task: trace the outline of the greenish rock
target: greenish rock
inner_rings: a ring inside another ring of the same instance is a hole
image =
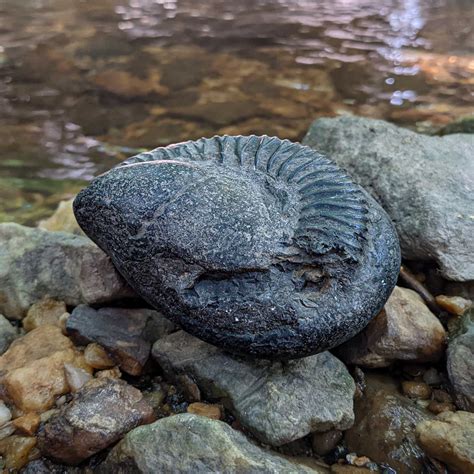
[[[447,365],[448,375],[454,390],[456,402],[461,409],[474,412],[474,311],[472,310],[462,317],[457,319],[450,329],[450,339],[447,352]]]
[[[437,133],[442,136],[444,135],[461,133],[466,134],[474,134],[474,113],[473,115],[469,115],[461,117],[458,119],[446,125],[440,129]]]
[[[345,430],[353,424],[353,399],[355,385],[344,364],[329,352],[325,352],[312,356],[286,362],[275,362],[243,358],[229,354],[188,334],[183,331],[179,331],[158,340],[153,346],[152,355],[170,378],[185,374],[189,375],[197,384],[204,395],[212,399],[223,398],[229,403],[229,407],[241,424],[263,442],[275,446],[279,446],[301,438],[311,432],[333,429]]]
[[[191,414],[181,414],[159,420],[154,423],[136,428],[128,433],[120,443],[114,447],[103,464],[98,467],[98,474],[131,474],[178,473],[201,474],[218,472],[223,474],[280,473],[324,473],[328,471],[323,468],[312,468],[293,462],[270,451],[262,449],[251,442],[241,433],[222,422]]]
[[[63,232],[50,232],[39,229],[27,227],[12,223],[0,224],[0,312],[10,319],[21,319],[32,304],[40,300],[46,295],[72,306],[84,303],[102,303],[135,295],[116,271],[109,258],[88,238]]]
[[[474,280],[474,224],[472,208],[472,197],[474,193],[474,135],[460,134],[436,137],[419,134],[380,120],[349,116],[317,119],[311,126],[303,142],[320,152],[326,154],[349,173],[357,183],[365,187],[379,202],[391,218],[397,230],[403,255],[407,259],[436,261],[444,277],[457,281]]]
[[[8,348],[13,340],[18,336],[18,332],[16,328],[0,313],[0,355],[4,353]]]

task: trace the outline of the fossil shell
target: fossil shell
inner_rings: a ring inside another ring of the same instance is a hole
[[[340,344],[362,329],[382,307],[396,282],[400,259],[397,237],[385,213],[368,194],[331,161],[307,147],[274,137],[224,136],[181,143],[134,156],[95,180],[77,196],[74,207],[78,222],[87,234],[104,250],[137,293],[192,334],[231,351],[268,358],[292,358],[312,354]]]

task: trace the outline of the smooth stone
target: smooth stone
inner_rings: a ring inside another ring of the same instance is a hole
[[[60,319],[63,314],[67,312],[67,308],[64,302],[55,300],[46,296],[38,302],[32,305],[28,310],[26,317],[22,320],[22,324],[25,331],[30,331],[42,325],[48,324],[51,325],[56,325],[60,328]]]
[[[380,314],[375,317],[363,331],[353,338],[337,348],[335,352],[345,363],[370,368],[386,367],[398,360],[423,363],[437,361],[445,354],[447,334],[438,318],[431,312],[417,293],[409,289],[396,286]]]
[[[222,416],[221,409],[219,405],[203,403],[199,402],[195,402],[188,405],[187,412],[195,415],[204,416],[208,418],[219,420]]]
[[[103,308],[96,310],[86,305],[80,305],[75,308],[66,322],[66,332],[77,345],[84,345],[95,342],[101,345],[120,368],[131,375],[140,375],[150,355],[151,343],[160,337],[172,332],[175,328],[174,324],[167,320],[159,313],[153,310],[145,309]]]
[[[84,356],[87,363],[92,367],[99,370],[106,369],[113,367],[115,363],[110,357],[107,353],[103,347],[96,343],[92,343],[87,345],[84,351]]]
[[[474,412],[474,310],[472,310],[458,319],[451,325],[450,336],[447,352],[447,366],[448,376],[453,387],[455,395],[455,400],[459,407],[465,410]]]
[[[277,138],[224,136],[179,144],[135,156],[96,179],[78,195],[74,203],[76,218],[83,229],[112,259],[116,267],[143,298],[191,334],[232,352],[264,358],[288,359],[306,356],[332,348],[358,333],[380,310],[394,287],[399,270],[400,258],[397,237],[388,216],[370,196],[330,161],[306,147]]]
[[[229,354],[188,334],[183,331],[179,331],[156,341],[152,350],[153,356],[168,376],[172,378],[184,373],[190,376],[197,384],[204,395],[210,399],[224,399],[240,423],[263,442],[275,446],[279,446],[298,439],[314,431],[326,431],[330,429],[346,430],[353,424],[353,397],[355,390],[355,384],[342,362],[328,352],[288,362],[274,362],[256,359],[246,359]]]
[[[463,411],[449,412],[442,413],[432,420],[419,423],[416,428],[416,435],[419,443],[426,453],[430,456],[443,462],[451,469],[455,472],[466,473],[470,473],[474,472],[474,414]]]
[[[314,453],[320,456],[324,456],[328,454],[335,449],[335,448],[341,440],[344,434],[339,430],[332,429],[324,432],[312,434],[312,448]]]
[[[38,445],[43,455],[61,463],[76,465],[120,439],[127,432],[141,424],[153,421],[153,409],[145,400],[141,392],[122,380],[105,378],[90,381],[78,392],[71,403],[64,405],[59,412],[52,416],[38,434]]]
[[[87,371],[79,367],[77,367],[69,363],[64,363],[64,371],[67,383],[71,392],[73,393],[78,391],[92,378],[91,371]]]
[[[354,426],[345,432],[344,441],[349,451],[355,452],[360,456],[367,456],[378,463],[384,463],[395,469],[398,474],[411,474],[422,471],[425,461],[425,456],[423,451],[417,443],[415,436],[415,428],[419,422],[434,418],[431,414],[400,394],[397,389],[397,382],[387,377],[366,375],[367,386],[363,397],[355,400],[355,421]]]
[[[135,295],[115,269],[108,257],[86,237],[59,232],[52,232],[26,227],[12,223],[0,224],[0,312],[10,319],[22,319],[31,305],[39,301],[47,294],[51,297],[72,306],[84,303],[103,303]]]
[[[470,309],[473,305],[472,301],[459,296],[454,296],[438,295],[435,299],[436,303],[443,309],[454,315],[461,316]]]
[[[285,472],[297,474],[308,473],[320,474],[327,473],[326,468],[314,469],[293,462],[270,451],[262,449],[251,442],[242,434],[223,422],[191,414],[181,414],[161,419],[151,424],[137,428],[126,434],[123,440],[113,448],[104,463],[100,465],[97,472],[103,474],[121,472],[147,474],[162,472],[191,473],[209,474],[218,472],[223,474],[254,473],[280,474]]]
[[[357,117],[346,116],[337,118],[316,120],[311,126],[303,142],[332,158],[337,164],[345,169],[380,202],[392,219],[398,232],[403,256],[407,259],[436,261],[445,278],[460,281],[474,280],[474,220],[472,216],[472,197],[474,193],[474,135],[460,134],[437,137],[422,135],[379,120]]]
[[[6,352],[9,347],[18,335],[18,330],[0,313],[0,355]]]

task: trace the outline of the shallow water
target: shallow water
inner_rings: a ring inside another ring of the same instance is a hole
[[[191,0],[1,0],[0,5],[0,222],[10,220],[31,224],[51,213],[58,201],[74,194],[89,179],[139,150],[215,134],[268,134],[300,141],[313,118],[348,113],[387,119],[423,131],[430,131],[474,110],[474,67],[473,4],[471,0],[208,0],[204,3]]]

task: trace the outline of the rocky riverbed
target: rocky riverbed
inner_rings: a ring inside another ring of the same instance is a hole
[[[401,235],[405,260],[397,286],[383,309],[360,334],[336,349],[296,360],[271,362],[233,355],[189,335],[145,303],[127,285],[107,257],[76,225],[70,201],[62,203],[55,214],[34,229],[11,223],[0,225],[0,453],[5,472],[43,473],[116,472],[128,473],[187,472],[358,473],[379,472],[387,474],[474,472],[474,318],[471,268],[474,263],[463,239],[470,224],[461,217],[457,235],[454,221],[445,219],[442,233],[426,226],[421,230],[403,221],[403,212],[420,202],[433,204],[419,212],[431,212],[441,221],[455,203],[463,216],[468,208],[469,193],[455,192],[445,205],[430,198],[431,187],[416,187],[416,197],[395,193],[392,180],[402,180],[404,166],[388,172],[392,151],[384,158],[378,141],[364,140],[364,155],[381,160],[387,170],[370,191],[386,207]],[[316,135],[340,165],[346,160],[346,153],[323,136],[346,133],[345,144],[351,136],[350,127],[367,127],[367,134],[397,134],[412,145],[419,137],[380,122],[343,122],[339,132],[337,120],[314,124],[307,141]],[[470,153],[473,136],[463,135],[458,148],[433,142],[446,157],[442,176],[447,183],[456,176],[453,153]],[[356,181],[363,182],[367,173],[356,164],[346,164]],[[416,148],[425,150],[432,144],[422,138]],[[430,169],[419,152],[420,168]],[[426,240],[410,244],[416,236]],[[461,260],[455,258],[464,246]]]

